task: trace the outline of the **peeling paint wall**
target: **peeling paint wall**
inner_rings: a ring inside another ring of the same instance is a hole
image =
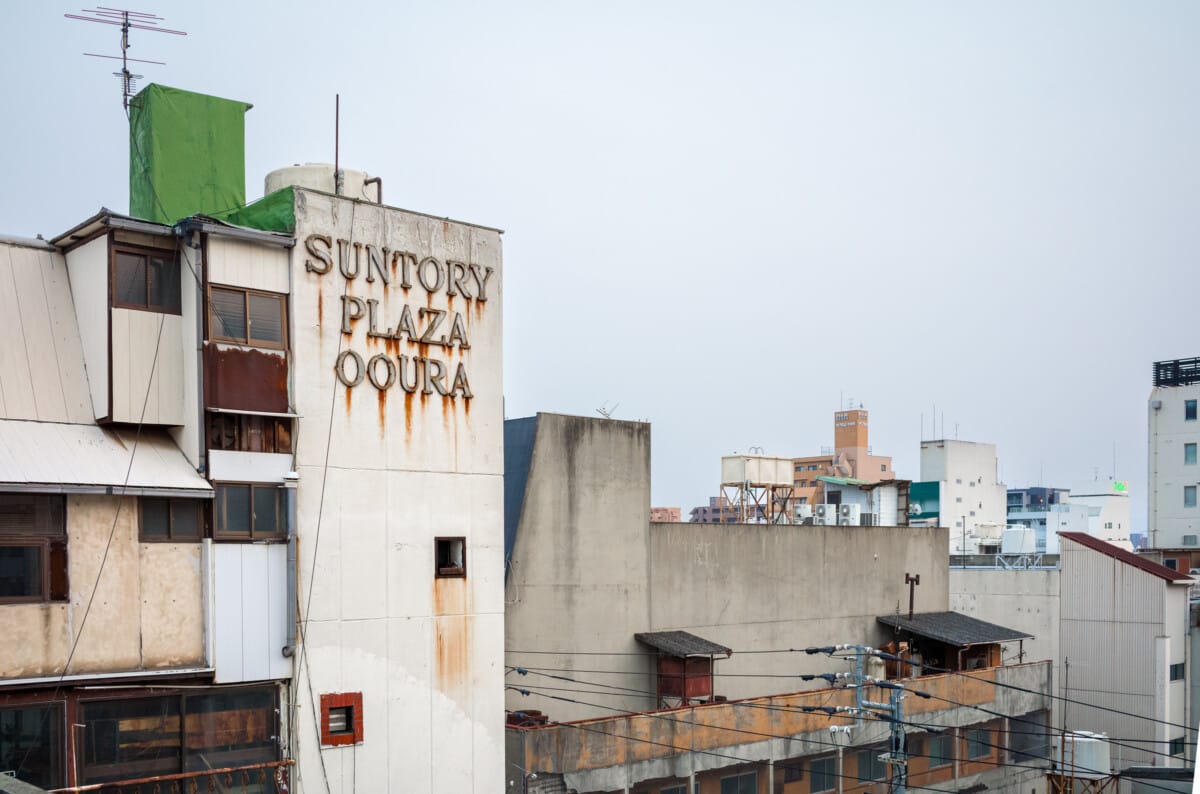
[[[68,674],[106,673],[205,666],[200,543],[139,543],[136,499],[76,494],[67,498],[68,566],[70,600],[64,603],[14,604],[0,609],[0,636],[5,638],[0,656],[0,677],[23,678],[60,675],[73,643],[76,647]],[[108,545],[108,555],[99,582],[96,576]],[[84,621],[90,599],[92,608]]]

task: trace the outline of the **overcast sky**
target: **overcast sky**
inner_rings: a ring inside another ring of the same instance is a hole
[[[138,69],[151,81],[254,103],[247,117],[247,196],[260,197],[264,173],[296,162],[332,162],[334,94],[342,94],[341,163],[383,177],[387,204],[505,228],[505,397],[509,418],[544,411],[585,414],[617,404],[615,417],[653,422],[653,501],[690,508],[718,491],[720,455],[761,445],[768,454],[804,455],[832,443],[832,413],[849,397],[869,408],[874,452],[894,456],[898,475],[917,479],[922,413],[929,438],[934,404],[947,437],[996,442],[1005,483],[1063,485],[1113,473],[1131,482],[1135,528],[1145,525],[1146,407],[1152,360],[1200,355],[1196,254],[1200,225],[1199,4],[1189,2],[669,3],[145,2],[135,9],[160,13],[187,38],[134,31],[132,56],[169,62]],[[0,233],[53,236],[105,206],[127,211],[127,130],[112,64],[80,53],[119,53],[117,29],[63,19],[72,6],[4,0],[4,121]]]

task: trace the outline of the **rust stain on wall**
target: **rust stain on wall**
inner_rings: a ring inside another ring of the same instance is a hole
[[[353,387],[344,387],[345,395],[344,397],[346,414],[349,416],[352,409]]]
[[[288,410],[288,367],[286,356],[253,349],[222,348],[210,344],[205,351],[205,392],[208,406],[233,410],[272,412],[282,413]]]
[[[323,322],[323,291],[318,290],[317,295],[317,304],[318,326],[322,326]]]
[[[379,389],[377,392],[377,404],[380,438],[384,438],[386,429],[387,390]]]
[[[405,406],[405,418],[406,442],[407,444],[412,431],[413,409],[413,394],[409,392],[405,392],[404,400]]]
[[[459,578],[434,578],[433,590],[435,646],[434,670],[436,684],[439,690],[458,701],[465,699],[468,689],[471,643],[471,620],[464,612],[467,580]]]

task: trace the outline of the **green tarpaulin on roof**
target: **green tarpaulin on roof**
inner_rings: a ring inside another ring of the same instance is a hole
[[[245,205],[244,114],[252,106],[244,102],[218,98],[151,83],[130,101],[130,215],[168,225],[195,214],[218,215]]]
[[[213,213],[212,217],[234,225],[264,230],[292,234],[295,230],[294,199],[294,188],[289,186],[280,189],[246,206],[219,213]]]

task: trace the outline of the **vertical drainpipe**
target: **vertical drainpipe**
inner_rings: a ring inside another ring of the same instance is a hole
[[[291,658],[294,654],[296,646],[297,612],[297,499],[298,474],[294,471],[289,471],[284,477],[284,486],[286,505],[287,535],[287,571],[286,575],[287,631],[287,640],[282,652],[283,656]]]

